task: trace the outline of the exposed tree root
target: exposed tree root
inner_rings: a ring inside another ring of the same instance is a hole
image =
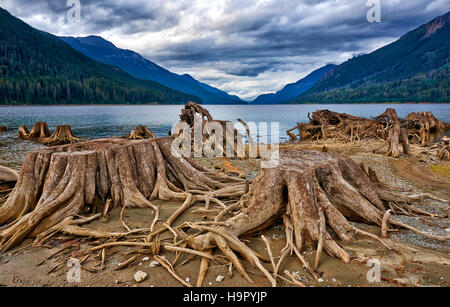
[[[117,207],[127,208],[136,207],[149,207],[154,209],[156,215],[151,228],[155,225],[159,209],[150,202],[154,199],[185,201],[183,205],[168,222],[172,223],[183,211],[197,201],[209,200],[219,203],[218,197],[242,196],[246,188],[244,180],[223,175],[218,175],[207,169],[198,165],[192,159],[176,158],[171,153],[171,138],[166,138],[132,141],[118,138],[97,140],[83,143],[54,147],[29,153],[23,166],[18,182],[8,199],[0,208],[0,224],[10,223],[0,231],[0,251],[5,251],[18,244],[27,236],[38,237],[36,244],[41,241],[39,235],[58,224],[67,231],[68,227],[63,223],[66,219],[81,214],[104,213],[106,203],[110,209]],[[183,191],[196,190],[206,193],[203,195],[194,195]],[[71,231],[83,232],[72,227]]]
[[[327,110],[320,110],[313,113],[311,117],[308,113],[310,123],[301,123],[286,132],[290,138],[290,143],[297,142],[299,136],[301,142],[323,139],[337,139],[350,142],[365,139],[377,139],[388,140],[384,146],[389,145],[387,156],[399,157],[400,153],[398,149],[400,143],[403,147],[404,154],[409,154],[409,143],[419,143],[423,146],[429,146],[436,138],[445,133],[446,130],[450,128],[450,125],[439,120],[430,112],[411,113],[404,119],[398,118],[395,109],[387,109],[384,113],[372,119],[358,117],[342,113],[338,113]],[[298,134],[293,133],[297,130]]]
[[[81,142],[85,139],[77,137],[73,134],[71,127],[68,125],[60,125],[58,126],[57,126],[54,132],[51,136],[40,141],[43,144],[49,146],[63,145]]]
[[[190,228],[206,232],[194,237],[184,235],[184,239],[196,250],[209,250],[213,246],[217,246],[232,263],[239,273],[250,282],[252,282],[243,265],[234,252],[238,252],[251,264],[258,267],[270,281],[272,285],[276,285],[276,276],[282,261],[290,254],[295,253],[312,275],[317,279],[316,271],[310,267],[300,253],[306,244],[318,245],[315,263],[315,269],[319,266],[322,249],[330,255],[338,258],[347,263],[351,260],[349,254],[339,246],[330,234],[330,229],[343,242],[354,242],[360,237],[366,237],[381,243],[387,248],[390,247],[377,236],[364,231],[350,224],[349,220],[363,222],[379,226],[384,234],[391,225],[407,229],[426,237],[438,240],[450,240],[449,236],[437,236],[422,232],[398,221],[387,212],[390,202],[404,206],[426,198],[448,202],[428,194],[418,195],[407,195],[394,192],[379,182],[373,171],[364,170],[349,158],[312,151],[284,151],[281,155],[280,165],[276,168],[263,170],[255,180],[249,192],[241,198],[239,212],[226,221],[230,226],[203,226],[192,223],[186,223]],[[274,277],[261,264],[255,252],[249,249],[239,238],[250,233],[264,229],[277,221],[282,213],[284,217],[287,244],[277,264],[272,261]]]

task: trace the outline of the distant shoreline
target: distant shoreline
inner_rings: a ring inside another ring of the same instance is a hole
[[[299,105],[414,105],[412,104],[421,105],[441,105],[450,104],[450,102],[441,103],[425,102],[382,102],[384,103],[377,102],[372,103],[312,103],[290,104],[285,104],[281,103],[277,104],[254,104],[250,103],[246,104],[201,104],[207,106],[281,106],[292,105],[290,106]],[[21,105],[4,105],[0,104],[0,107],[80,107],[84,106],[88,107],[103,106],[184,106],[184,104],[62,104],[40,105],[29,105],[25,104]]]

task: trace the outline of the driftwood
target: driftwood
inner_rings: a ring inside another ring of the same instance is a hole
[[[8,200],[0,207],[0,225],[8,223],[7,227],[0,230],[0,251],[5,251],[18,244],[27,236],[36,237],[35,245],[48,236],[48,232],[64,230],[67,220],[81,214],[103,213],[106,203],[110,209],[117,207],[152,207],[156,213],[152,229],[158,218],[158,208],[152,204],[151,199],[176,200],[185,202],[176,214],[178,215],[198,200],[207,200],[220,203],[218,197],[238,197],[245,193],[245,180],[215,173],[197,164],[190,159],[176,158],[171,154],[171,138],[150,139],[137,141],[118,138],[111,138],[61,146],[57,146],[28,153],[18,181]],[[207,195],[194,195],[188,190],[204,191]]]
[[[445,133],[446,130],[450,128],[450,125],[439,120],[430,112],[411,113],[404,119],[398,117],[395,109],[389,108],[382,114],[372,119],[358,117],[342,113],[338,113],[327,110],[320,110],[308,115],[310,122],[306,124],[300,123],[295,127],[286,131],[290,138],[289,143],[297,142],[299,136],[301,142],[317,140],[324,140],[329,138],[344,141],[354,141],[364,139],[377,139],[386,140],[386,142],[382,147],[375,150],[374,152],[388,145],[387,156],[400,157],[399,143],[403,146],[403,154],[410,155],[410,143],[419,143],[423,146],[429,146],[436,138]],[[293,132],[298,130],[298,136]]]
[[[18,126],[18,134],[20,138],[41,143],[48,146],[52,146],[69,144],[81,142],[85,139],[77,137],[73,134],[71,127],[68,125],[58,125],[55,130],[52,134],[48,127],[47,123],[43,122],[38,122],[33,125],[33,129],[30,133],[26,126]]]
[[[216,151],[216,147],[220,147],[224,155],[227,151],[225,146],[228,144],[233,144],[233,155],[238,156],[244,156],[246,152],[239,152],[238,143],[245,144],[244,137],[236,128],[232,122],[223,120],[215,120],[210,114],[208,110],[199,105],[192,102],[188,102],[182,111],[180,117],[181,121],[187,123],[191,129],[191,141],[194,147],[202,145],[196,144],[194,134],[195,132],[195,128],[200,129],[202,137],[201,142],[203,143],[209,140],[212,144],[212,149]],[[237,120],[243,125],[247,132],[249,137],[250,143],[253,144],[253,143],[248,126],[245,122],[240,119]],[[217,139],[215,128],[211,128],[209,127],[217,126],[221,128],[222,134],[222,140]],[[178,137],[183,133],[176,133],[172,135],[173,138]],[[207,124],[214,124],[216,125],[207,126]]]
[[[450,138],[446,136],[444,136],[440,141],[440,142],[429,147],[423,150],[421,153],[426,154],[430,154],[434,156],[436,156],[440,159],[446,161],[450,161]]]
[[[7,127],[5,126],[0,126],[0,133],[6,133],[7,131]]]
[[[149,130],[148,129],[147,127],[143,126],[137,126],[136,129],[132,130],[130,134],[128,136],[129,139],[143,139],[154,138],[157,136]]]
[[[430,235],[400,222],[386,212],[390,204],[396,204],[405,208],[413,208],[408,205],[427,198],[449,203],[449,200],[439,199],[428,194],[414,195],[401,194],[393,191],[379,180],[373,170],[356,164],[353,160],[341,156],[312,151],[282,151],[280,165],[276,168],[264,169],[255,180],[249,192],[241,198],[238,212],[225,222],[230,226],[204,226],[197,223],[187,223],[186,226],[205,233],[193,237],[181,235],[195,250],[204,251],[217,246],[247,280],[253,282],[234,253],[235,250],[252,264],[257,266],[273,285],[277,282],[260,263],[258,255],[249,248],[239,238],[262,230],[274,224],[283,217],[287,241],[286,246],[282,253],[281,260],[294,252],[311,273],[317,278],[315,271],[300,254],[307,243],[317,245],[315,268],[319,265],[322,249],[330,255],[338,258],[347,263],[350,262],[350,256],[332,237],[330,232],[334,232],[342,241],[353,242],[362,237],[373,239],[389,248],[378,236],[359,229],[348,222],[348,220],[358,221],[379,226],[386,232],[394,226],[411,230],[423,236],[444,241],[450,238]],[[399,212],[390,211],[393,215]]]
[[[359,140],[363,138],[373,138],[381,136],[383,132],[383,127],[376,120],[349,115],[345,113],[338,113],[327,110],[320,110],[313,113],[312,116],[308,113],[308,117],[310,121],[307,125],[299,122],[297,126],[287,131],[287,133],[290,137],[290,143],[298,141],[297,135],[293,133],[294,130],[298,130],[301,142],[312,140],[327,139],[329,138],[334,139],[347,140],[351,141],[355,140]]]

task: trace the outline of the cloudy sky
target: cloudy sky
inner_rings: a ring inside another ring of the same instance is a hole
[[[355,55],[370,52],[397,39],[405,33],[450,10],[450,0],[381,0],[381,23],[368,23],[366,16],[369,10],[366,0],[81,0],[81,17],[79,22],[72,23],[67,20],[67,0],[0,0],[0,6],[35,27],[56,35],[75,36],[99,35],[111,41],[118,47],[133,50],[171,71],[182,74],[187,73],[202,81],[248,100],[255,98],[259,94],[280,90],[285,84],[297,81],[312,71],[329,63],[339,64]]]

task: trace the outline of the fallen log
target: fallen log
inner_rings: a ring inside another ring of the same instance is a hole
[[[240,197],[245,192],[245,180],[215,173],[199,165],[189,158],[175,158],[171,151],[172,140],[168,138],[141,140],[131,140],[119,138],[110,138],[48,148],[28,153],[16,185],[10,196],[0,208],[0,225],[9,224],[0,231],[0,251],[5,251],[18,244],[27,236],[36,237],[35,245],[39,243],[39,234],[50,235],[45,231],[52,229],[59,230],[58,225],[66,219],[80,214],[103,213],[106,203],[110,209],[117,207],[152,207],[156,213],[152,228],[158,217],[158,208],[152,204],[151,200],[155,199],[184,201],[182,208],[187,208],[197,201],[209,199],[213,202],[220,197]],[[204,195],[192,195],[188,190],[205,191]],[[179,209],[178,215],[184,211]]]

